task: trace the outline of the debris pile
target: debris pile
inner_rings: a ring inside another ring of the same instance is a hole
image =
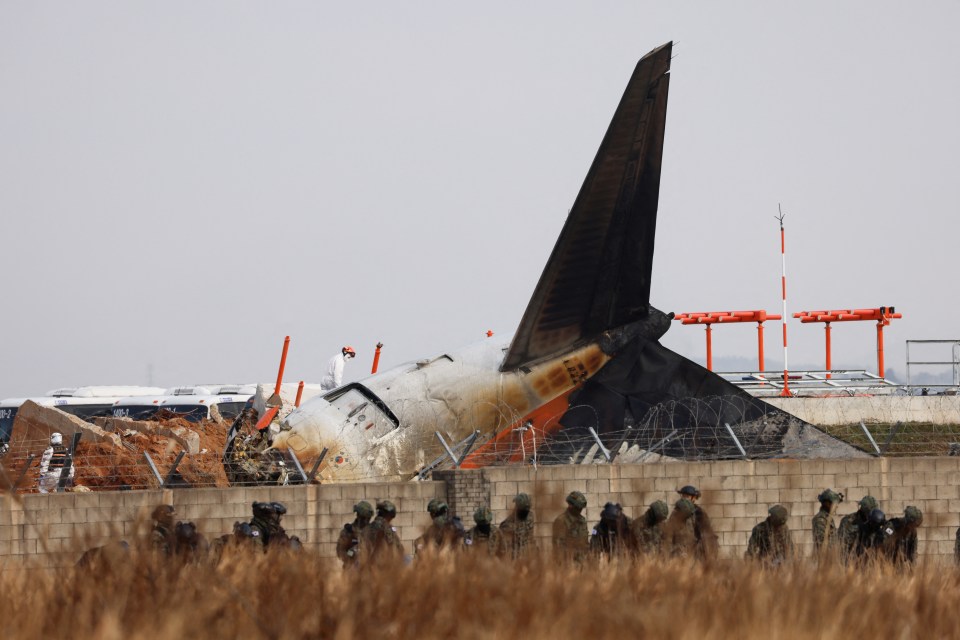
[[[97,418],[97,424],[91,424],[53,408],[41,407],[28,402],[21,408],[14,421],[9,450],[2,460],[9,479],[14,480],[23,472],[30,455],[34,456],[18,487],[21,492],[37,491],[40,458],[54,430],[63,433],[65,443],[71,442],[73,433],[80,432],[82,436],[74,456],[75,486],[94,490],[143,489],[156,488],[159,484],[143,453],[148,453],[161,476],[165,478],[181,452],[185,454],[167,486],[229,487],[222,463],[222,455],[225,447],[228,425],[211,419],[195,423],[181,417],[161,415],[157,421],[135,421],[123,418]]]

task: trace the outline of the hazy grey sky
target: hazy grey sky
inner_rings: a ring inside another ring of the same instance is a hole
[[[906,317],[887,329],[887,366],[903,372],[905,339],[960,338],[960,300],[954,295],[960,173],[960,2],[519,3],[119,2],[0,2],[0,8],[0,183],[2,304],[0,397],[34,395],[62,385],[146,383],[150,363],[156,385],[274,378],[284,335],[292,336],[287,380],[319,381],[327,358],[349,342],[360,352],[346,377],[368,372],[374,343],[384,341],[383,367],[470,343],[491,329],[507,341],[517,325],[638,57],[669,39],[675,42],[651,302],[664,311],[780,308],[777,204],[786,211],[789,310],[895,305]],[[834,329],[834,364],[875,368],[875,327],[857,322]],[[822,363],[823,328],[792,322],[789,328],[791,365]],[[756,354],[755,327],[721,326],[714,333],[715,357]],[[663,343],[702,363],[704,330],[675,323]],[[766,346],[770,363],[779,358],[779,325],[770,324]]]

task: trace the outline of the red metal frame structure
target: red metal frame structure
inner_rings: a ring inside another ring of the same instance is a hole
[[[793,317],[799,319],[801,323],[825,323],[825,350],[826,356],[825,369],[829,372],[832,368],[831,357],[831,322],[860,321],[877,321],[877,351],[878,375],[885,379],[883,327],[890,325],[890,320],[902,318],[902,314],[895,312],[894,306],[883,306],[878,308],[866,309],[805,311],[794,313]]]
[[[764,371],[764,352],[763,323],[767,320],[780,320],[782,315],[769,314],[764,310],[754,310],[750,311],[731,311],[684,313],[677,314],[674,319],[685,325],[699,324],[706,325],[706,368],[712,371],[712,324],[717,323],[727,324],[732,323],[756,322],[758,331],[758,351],[759,371]]]

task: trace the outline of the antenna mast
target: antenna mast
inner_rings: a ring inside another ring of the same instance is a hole
[[[778,202],[778,208],[779,216],[774,216],[778,219],[780,226],[781,252],[782,264],[782,313],[781,315],[784,357],[783,386],[780,396],[785,397],[793,396],[789,390],[787,331],[786,279],[785,242],[785,233],[783,221],[785,216],[782,212],[782,208]]]

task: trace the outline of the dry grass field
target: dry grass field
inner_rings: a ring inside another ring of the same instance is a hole
[[[730,559],[705,568],[685,561],[594,563],[580,570],[541,556],[519,564],[460,554],[420,558],[408,565],[399,564],[348,571],[309,552],[227,555],[218,566],[175,564],[147,554],[119,554],[93,569],[29,569],[7,565],[0,573],[0,618],[4,623],[4,638],[180,639],[185,638],[343,638],[366,637],[409,638],[595,638],[599,637],[684,638],[960,638],[960,571],[930,565],[902,574],[888,566],[854,570],[833,566],[820,568],[808,561],[777,569],[763,569],[754,564]]]

